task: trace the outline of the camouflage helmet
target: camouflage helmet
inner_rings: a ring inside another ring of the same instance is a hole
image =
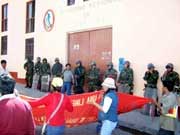
[[[126,61],[125,60],[124,65],[127,65],[129,68],[130,64],[130,61]]]
[[[96,66],[96,62],[94,61],[93,60],[90,64],[90,66]]]
[[[107,66],[113,66],[113,64],[114,63],[111,62],[107,63]]]
[[[175,66],[171,63],[168,63],[165,68],[168,69],[169,68],[173,69],[174,67]]]
[[[41,61],[41,58],[39,57],[37,57],[37,61]]]
[[[59,62],[59,58],[57,56],[55,59],[55,62]]]
[[[45,58],[43,58],[43,62],[47,62],[47,59]]]
[[[155,68],[154,64],[150,63],[147,65],[148,70],[149,69]]]

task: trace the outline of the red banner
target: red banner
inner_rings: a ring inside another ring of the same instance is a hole
[[[98,120],[97,119],[98,109],[92,105],[88,104],[89,101],[94,100],[99,103],[101,101],[103,94],[102,90],[97,92],[88,93],[82,94],[69,96],[73,104],[74,109],[73,112],[65,112],[66,125],[69,127],[72,127],[81,125],[94,122]],[[140,108],[144,105],[150,102],[151,102],[151,100],[146,98],[139,97],[121,93],[118,93],[119,103],[118,110],[118,114],[127,112]],[[36,125],[42,125],[44,120],[45,120],[45,106],[39,106],[41,107],[32,108],[33,113]],[[28,101],[29,100],[34,100],[34,98],[24,96],[20,96],[24,99]]]

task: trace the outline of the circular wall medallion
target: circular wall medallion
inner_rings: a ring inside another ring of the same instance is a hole
[[[55,16],[53,10],[49,9],[48,9],[45,14],[44,16],[44,20],[43,21],[45,30],[49,32],[50,31],[53,29],[55,20]]]

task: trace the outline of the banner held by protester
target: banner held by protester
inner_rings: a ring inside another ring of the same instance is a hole
[[[98,91],[96,92],[88,93],[75,95],[69,96],[73,104],[74,109],[73,112],[66,112],[65,115],[66,121],[66,125],[69,127],[73,127],[82,125],[90,123],[98,121],[97,120],[97,116],[98,112],[97,108],[92,105],[88,104],[89,101],[94,100],[97,102],[100,102],[102,98],[103,94],[103,91]],[[121,93],[117,93],[119,98],[118,114],[123,113],[124,113],[140,108],[144,105],[150,102],[151,102],[151,100],[146,98],[139,97]],[[39,106],[41,107],[32,108],[34,118],[36,125],[41,125],[44,123],[45,117],[45,111],[46,107],[44,106]],[[25,96],[21,95],[21,98],[25,99],[26,101],[30,100],[34,100],[35,98]]]

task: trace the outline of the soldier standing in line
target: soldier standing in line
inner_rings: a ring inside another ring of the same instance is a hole
[[[131,67],[130,69],[130,62],[128,61],[127,60],[124,64],[124,68],[120,73],[118,80],[119,90],[120,91],[124,93],[133,94],[133,71]]]
[[[76,94],[79,94],[84,93],[83,87],[85,82],[85,76],[86,72],[85,71],[85,67],[83,66],[81,61],[77,61],[76,63],[76,67],[74,71],[75,81],[74,87],[75,85],[74,89],[74,93]]]
[[[165,68],[166,68],[166,70],[161,78],[162,83],[163,81],[167,81],[167,82],[171,83],[171,84],[173,87],[173,92],[175,92],[179,93],[180,91],[180,81],[179,74],[178,73],[174,71],[174,67],[172,63],[168,63]]]
[[[88,92],[92,92],[96,90],[99,90],[100,88],[100,84],[99,86],[100,82],[100,70],[98,67],[97,69],[96,62],[95,63],[94,61],[90,63],[90,68],[87,74],[88,86]]]
[[[113,78],[116,82],[117,78],[117,69],[116,71],[113,67],[113,63],[111,62],[110,61],[107,65],[107,70],[105,72],[104,79],[108,77],[111,78]]]
[[[41,91],[47,91],[45,92],[49,91],[50,76],[50,64],[48,63],[46,58],[44,58],[43,61],[41,68],[41,72],[40,70],[41,76]]]
[[[63,65],[60,63],[59,58],[55,58],[55,63],[52,68],[52,78],[55,77],[61,77],[62,75]]]
[[[33,77],[34,69],[34,64],[32,60],[31,60],[28,56],[27,61],[24,65],[24,69],[26,70],[26,74],[25,78],[26,82],[26,86],[24,87],[29,88],[33,87],[32,86]]]
[[[156,69],[155,71],[155,66],[151,63],[150,62],[147,66],[148,71],[146,71],[144,76],[143,78],[145,82],[146,80],[144,91],[144,97],[151,98],[154,100],[157,100],[158,96],[158,93],[157,84],[159,76],[159,73]],[[146,105],[145,105],[144,109],[144,113],[148,115],[150,115],[150,112],[154,114],[155,116],[155,105],[151,104],[153,105],[148,104]]]
[[[39,57],[37,57],[37,60],[34,67],[34,72],[33,83],[33,87],[32,85],[33,89],[39,89],[40,91],[41,87],[41,74],[40,76],[41,72],[40,74],[42,62],[41,64],[41,58]]]

